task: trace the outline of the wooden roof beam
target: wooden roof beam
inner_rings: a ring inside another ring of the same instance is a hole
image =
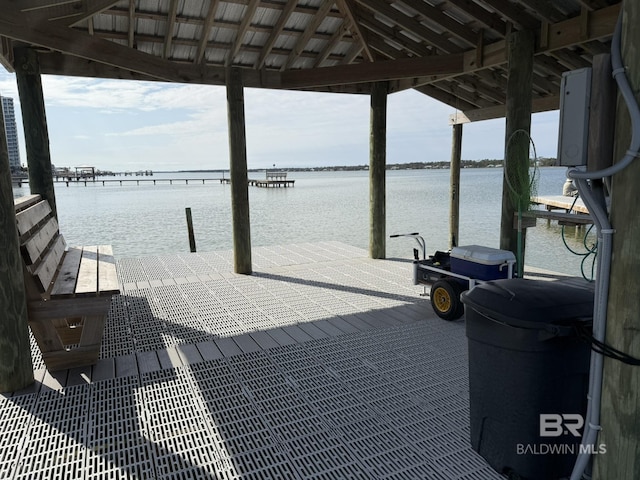
[[[178,0],[170,0],[170,4],[166,20],[166,30],[164,46],[163,51],[163,58],[169,59],[171,55],[171,48],[173,37],[174,28],[176,23]]]
[[[264,66],[266,59],[271,52],[278,38],[284,30],[287,21],[297,5],[297,0],[288,0],[288,1],[284,9],[280,15],[277,22],[274,27],[254,67],[261,70]]]
[[[499,106],[475,109],[470,109],[460,108],[466,116],[471,122],[485,120],[500,118],[504,118],[506,114],[506,109],[505,105],[497,105]],[[532,113],[538,113],[547,111],[558,110],[560,99],[559,95],[551,95],[553,96],[541,97],[532,99]]]
[[[129,0],[129,6],[128,29],[128,44],[129,48],[135,48],[135,0]]]
[[[357,8],[353,0],[335,0],[338,8],[345,16],[348,20],[348,22],[344,21],[349,24],[352,35],[356,41],[361,43],[362,51],[364,51],[366,60],[373,61],[374,59],[373,55],[369,47],[366,35],[360,27],[357,21],[357,17],[359,17],[359,12],[356,16],[356,10]]]
[[[349,30],[346,19],[338,28],[331,38],[327,43],[325,47],[318,55],[314,63],[314,68],[320,67],[323,62],[327,59],[336,47],[342,40]]]
[[[242,42],[254,16],[260,1],[258,0],[250,1],[243,14],[241,23],[237,32],[236,33],[236,37],[232,46],[226,57],[225,66],[231,66],[242,45]]]
[[[547,0],[517,0],[517,2],[535,12],[549,22],[554,23],[561,21],[561,20],[567,17],[557,9],[554,2],[551,2]]]
[[[305,47],[313,36],[319,26],[323,21],[326,15],[331,9],[333,3],[329,1],[325,1],[315,14],[311,20],[307,25],[303,34],[298,39],[291,53],[281,68],[282,71],[287,70],[291,67],[303,51]]]
[[[372,14],[363,12],[360,16],[360,22],[361,26],[382,39],[387,39],[390,43],[399,45],[405,50],[411,53],[415,56],[429,56],[433,54],[433,50],[429,49],[426,45],[422,44],[403,34],[401,30],[392,28],[375,21]],[[372,38],[369,42],[373,42]]]
[[[511,2],[507,0],[482,0],[488,5],[505,18],[516,25],[521,29],[535,29],[539,28],[540,22],[534,17],[525,12],[524,10]]]
[[[422,0],[399,0],[405,5],[416,11],[420,15],[429,20],[438,24],[452,35],[463,41],[468,46],[474,47],[477,42],[477,34],[470,28],[442,12],[439,8],[432,6]]]
[[[202,63],[208,42],[209,32],[214,22],[216,10],[220,0],[211,0],[209,6],[204,22],[195,57],[194,58],[194,63],[198,64]]]
[[[362,6],[371,11],[387,18],[391,21],[419,38],[423,38],[429,43],[435,46],[446,53],[458,53],[462,51],[462,48],[453,43],[448,39],[433,31],[425,26],[414,18],[408,16],[397,9],[380,0],[357,0]]]
[[[447,0],[448,3],[472,17],[478,22],[503,37],[505,37],[507,33],[507,28],[506,24],[498,14],[490,12],[471,0]]]
[[[432,56],[427,58],[414,58],[372,62],[315,69],[293,70],[282,72],[281,87],[285,89],[298,89],[319,87],[344,84],[350,84],[379,81],[395,80],[410,77],[417,77],[446,74],[451,75],[462,73],[463,69],[463,54],[457,54]]]
[[[76,0],[52,4],[52,1],[19,1],[19,7],[23,12],[27,14],[32,22],[44,21],[49,22],[55,22],[61,25],[68,26],[72,26],[90,18],[94,15],[103,11],[118,3],[118,0],[97,0],[93,1],[81,0]]]

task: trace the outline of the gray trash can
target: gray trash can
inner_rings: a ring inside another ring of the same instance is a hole
[[[472,447],[496,470],[517,479],[550,480],[570,475],[578,452],[582,428],[577,431],[586,412],[590,350],[588,343],[579,338],[578,329],[590,329],[593,311],[593,290],[557,281],[542,281],[522,279],[508,279],[484,283],[463,294],[461,299],[466,306],[466,331],[468,339],[470,399],[470,426]]]

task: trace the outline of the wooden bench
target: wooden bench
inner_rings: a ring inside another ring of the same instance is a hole
[[[59,232],[57,220],[53,215],[49,203],[37,195],[31,195],[14,200],[17,224],[23,261],[29,325],[39,347],[48,370],[52,371],[93,364],[98,360],[106,316],[110,307],[112,295],[120,293],[111,246],[99,246],[67,248],[64,238]]]

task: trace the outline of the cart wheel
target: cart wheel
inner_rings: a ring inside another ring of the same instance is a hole
[[[432,286],[430,293],[430,299],[433,309],[438,316],[443,319],[449,321],[455,320],[461,317],[464,313],[464,306],[460,300],[461,287],[454,281],[443,279],[435,282]]]

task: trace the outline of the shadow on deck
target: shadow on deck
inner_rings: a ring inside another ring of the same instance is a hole
[[[40,369],[39,382],[29,391],[0,398],[0,478],[204,478],[219,479],[278,478],[326,478],[489,479],[500,478],[469,446],[467,357],[463,323],[438,320],[410,280],[410,263],[354,259],[354,251],[336,259],[327,244],[324,258],[291,265],[277,265],[286,252],[256,257],[263,270],[249,277],[226,274],[221,266],[211,268],[220,258],[201,254],[137,260],[121,275],[125,293],[114,300],[108,321],[101,360],[96,366],[52,375]]]

